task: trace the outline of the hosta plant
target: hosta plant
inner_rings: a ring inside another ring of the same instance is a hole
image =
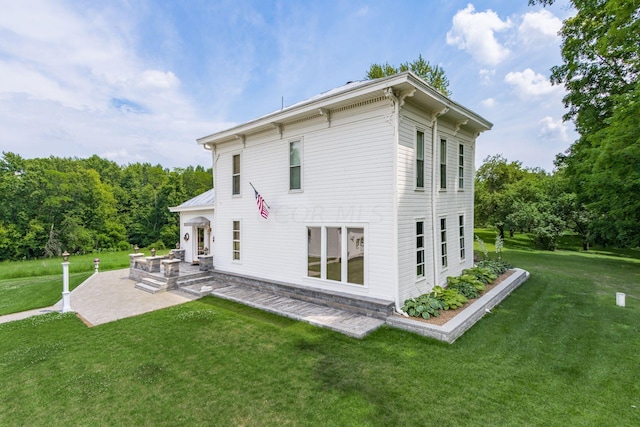
[[[444,288],[440,286],[435,286],[432,291],[431,294],[442,302],[445,311],[446,310],[455,309],[463,306],[468,300],[465,296],[460,293],[457,289],[451,288]]]
[[[448,288],[456,289],[467,298],[476,298],[485,288],[485,284],[475,276],[470,274],[463,274],[462,276],[456,277],[447,277]]]
[[[490,283],[494,281],[498,278],[498,275],[494,273],[492,269],[487,267],[473,267],[475,268],[467,269],[463,270],[463,274],[469,274],[474,276],[481,281],[486,284]]]
[[[425,319],[428,319],[433,316],[435,317],[439,316],[439,311],[445,308],[440,300],[429,294],[424,294],[418,297],[406,300],[403,305],[402,310],[412,317],[421,317]]]

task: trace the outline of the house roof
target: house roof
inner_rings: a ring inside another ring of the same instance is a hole
[[[207,209],[212,209],[214,206],[214,201],[215,193],[213,188],[175,207],[169,207],[170,212],[178,212],[198,210]]]
[[[438,117],[444,117],[452,121],[462,128],[467,128],[474,133],[478,133],[491,129],[493,124],[481,116],[443,95],[411,71],[407,71],[392,76],[376,79],[351,82],[292,105],[231,128],[197,139],[198,143],[205,146],[236,140],[252,134],[276,128],[281,128],[288,123],[313,116],[326,116],[330,121],[330,112],[334,109],[382,96],[399,98],[402,102],[408,99],[431,112]]]

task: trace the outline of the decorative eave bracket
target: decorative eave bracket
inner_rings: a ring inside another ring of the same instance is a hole
[[[468,123],[468,119],[464,119],[466,120],[463,120],[456,122],[454,132],[454,136],[456,136],[462,126],[467,124]]]
[[[398,107],[402,107],[404,104],[407,98],[412,96],[415,94],[416,88],[413,88],[410,90],[402,92],[403,91],[397,92],[390,87],[384,89],[385,96],[389,98],[398,103]]]
[[[284,124],[276,122],[272,122],[271,124],[278,132],[280,136],[280,139],[284,138],[283,137],[284,128]]]
[[[243,148],[246,148],[246,135],[244,134],[238,134],[234,135],[236,139],[242,140],[241,141],[243,145]]]
[[[449,111],[449,107],[445,107],[441,110],[432,112],[430,119],[431,124],[432,128],[434,124],[438,117],[443,115],[447,113]]]
[[[324,117],[326,120],[328,124],[328,127],[331,127],[331,113],[329,109],[325,108],[319,108],[319,112],[320,116]]]

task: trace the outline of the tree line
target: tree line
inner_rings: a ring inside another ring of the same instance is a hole
[[[141,246],[172,247],[179,241],[179,219],[177,214],[169,212],[168,207],[175,206],[212,188],[212,171],[201,166],[169,169],[147,163],[134,163],[123,166],[95,155],[86,159],[54,157],[27,159],[10,152],[3,152],[0,161],[0,192],[2,200],[0,204],[0,260],[11,260],[58,256],[65,250],[71,253],[86,253],[98,250],[123,250],[135,245]]]

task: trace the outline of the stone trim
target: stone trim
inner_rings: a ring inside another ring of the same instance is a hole
[[[389,326],[439,340],[451,344],[469,329],[490,310],[506,298],[509,294],[523,283],[529,278],[529,272],[516,268],[511,276],[475,301],[468,307],[459,314],[442,326],[434,325],[415,320],[409,317],[405,317],[397,315],[389,316],[386,322]]]
[[[265,292],[269,292],[275,295],[287,297],[298,300],[310,302],[320,305],[335,308],[362,315],[380,319],[385,319],[393,313],[394,302],[365,296],[358,296],[340,292],[331,292],[302,285],[272,281],[267,281],[258,278],[217,271],[210,271],[213,279],[219,282],[229,282],[241,285]]]

